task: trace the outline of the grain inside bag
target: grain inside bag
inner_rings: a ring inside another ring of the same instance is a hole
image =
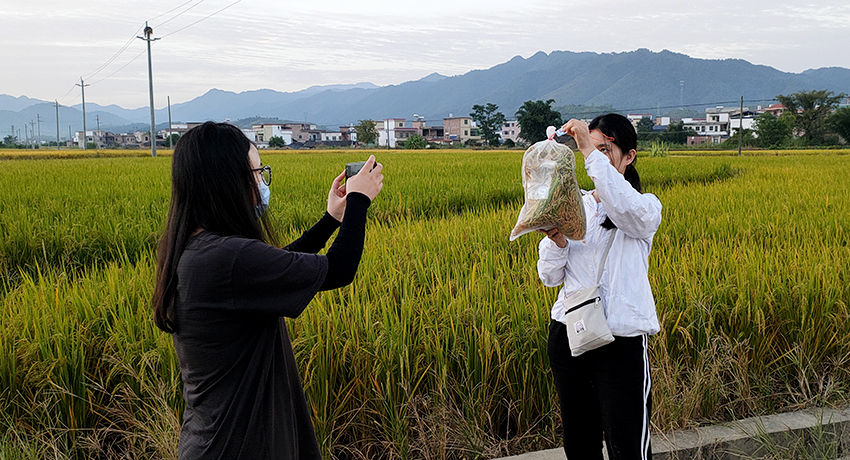
[[[516,225],[510,235],[510,242],[526,233],[538,230],[547,231],[556,228],[567,238],[573,240],[582,240],[586,235],[586,218],[582,199],[575,171],[575,155],[569,147],[550,139],[535,143],[524,154],[522,166],[522,181],[525,194],[525,202],[520,212]]]

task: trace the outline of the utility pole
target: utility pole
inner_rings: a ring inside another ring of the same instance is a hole
[[[38,147],[40,150],[41,146],[41,142],[40,123],[40,114],[37,114],[38,130]]]
[[[680,86],[680,109],[683,110],[684,110],[683,96],[684,84],[685,83],[684,80],[680,80],[679,84]]]
[[[168,110],[169,124],[168,135],[169,145],[169,149],[173,149],[172,130],[172,119],[171,115],[170,96],[167,96]]]
[[[741,96],[739,119],[739,143],[738,156],[742,156],[742,146],[743,126],[742,128],[743,122],[743,96]]]
[[[153,157],[156,157],[155,119],[154,108],[154,101],[152,77],[151,54],[151,42],[154,41],[159,40],[159,38],[151,38],[153,31],[146,21],[146,25],[144,31],[145,37],[138,36],[136,37],[147,42],[148,65],[149,83],[150,106],[151,118],[151,130],[150,134],[151,144],[151,152]]]
[[[57,150],[61,149],[60,148],[60,134],[59,113],[59,107],[58,100],[55,100],[56,116],[57,141]]]
[[[73,141],[72,130],[71,125],[69,125],[69,142],[72,143]]]
[[[32,146],[32,149],[35,149],[35,124],[34,120],[31,119],[30,128],[30,142]]]
[[[83,124],[83,150],[87,150],[86,127],[85,101],[84,88],[91,85],[85,85],[83,79],[84,78],[80,77],[81,83],[75,85],[81,87],[82,93],[82,102]]]

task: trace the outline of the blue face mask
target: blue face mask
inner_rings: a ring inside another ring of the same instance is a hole
[[[262,181],[258,182],[258,187],[261,199],[261,203],[255,206],[255,214],[257,219],[261,218],[264,213],[268,207],[269,203],[270,194],[270,190],[268,186]]]

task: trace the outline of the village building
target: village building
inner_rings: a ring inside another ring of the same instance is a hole
[[[637,114],[627,114],[627,119],[636,127],[638,123],[641,119],[647,119],[651,120],[653,119],[653,115],[649,113],[639,113]]]
[[[342,132],[321,132],[321,142],[338,142],[342,141]]]
[[[285,145],[291,145],[293,141],[293,131],[289,124],[285,123],[256,123],[252,125],[252,131],[255,137],[254,141],[261,147],[264,148],[268,147],[269,142],[271,138],[276,137],[283,139]]]
[[[445,136],[445,131],[444,126],[427,126],[425,118],[414,113],[414,119],[411,123],[412,127],[417,129],[419,134],[428,142],[440,142],[444,140]]]
[[[449,117],[443,119],[444,137],[451,140],[463,143],[472,138],[472,129],[473,125],[471,117],[454,117],[453,114],[449,114]]]
[[[519,142],[519,138],[521,130],[521,126],[519,125],[518,121],[514,120],[507,120],[501,127],[499,134],[500,138],[500,142],[503,143],[509,139],[515,143]]]
[[[417,128],[405,126],[406,120],[403,118],[388,118],[376,123],[378,130],[378,146],[387,146],[391,148],[395,148],[400,143],[405,141],[415,134],[421,133]]]
[[[356,143],[357,137],[356,131],[352,122],[351,124],[347,125],[340,126],[340,132],[342,137],[342,141],[352,143]]]

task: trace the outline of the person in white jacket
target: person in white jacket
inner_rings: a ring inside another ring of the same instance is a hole
[[[639,175],[635,167],[637,140],[635,129],[628,119],[618,114],[607,114],[595,118],[589,125],[573,118],[560,129],[574,138],[585,160],[585,168],[596,186],[593,192],[582,191],[588,229],[585,238],[579,241],[568,240],[557,229],[549,230],[539,244],[538,273],[543,284],[550,287],[563,285],[551,312],[549,331],[548,353],[560,404],[565,452],[568,459],[602,459],[603,433],[610,460],[651,458],[649,429],[651,408],[650,368],[647,355],[647,338],[660,330],[648,276],[648,259],[654,236],[661,222],[661,203],[655,195],[642,193]],[[575,357],[571,356],[564,319],[566,309],[561,300],[575,291],[594,286],[605,249],[614,227],[617,228],[600,281],[602,304],[615,341]]]

